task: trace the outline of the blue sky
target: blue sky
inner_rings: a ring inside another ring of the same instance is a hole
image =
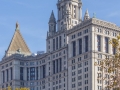
[[[51,12],[53,10],[55,14],[55,15],[57,19],[57,9],[56,4],[58,0],[0,0],[0,32],[1,30],[0,37],[0,59],[4,56],[5,50],[7,50],[9,44],[11,40],[15,30],[15,25],[16,21],[18,21],[20,26],[20,30],[27,44],[31,51],[32,52],[34,53],[38,51],[46,51],[46,34],[48,30],[48,23]],[[83,9],[82,7],[83,12],[83,16],[87,8],[91,17],[93,17],[93,13],[96,13],[96,18],[97,18],[111,22],[112,22],[120,26],[120,0],[82,0],[83,4]]]

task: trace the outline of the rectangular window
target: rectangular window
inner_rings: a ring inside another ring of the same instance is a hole
[[[35,67],[30,67],[30,80],[35,80]]]
[[[114,56],[116,53],[116,49],[117,48],[113,47],[113,52]]]
[[[57,69],[56,73],[58,73],[58,58],[56,61],[57,66],[56,64],[57,67],[55,68]]]
[[[101,36],[99,35],[97,35],[97,45],[98,51],[101,51]]]
[[[55,61],[53,61],[53,74],[55,74]]]
[[[59,37],[59,46],[61,49],[62,43],[61,39],[62,40],[61,36],[59,36]]]
[[[46,74],[46,68],[44,64],[43,66],[43,78],[45,78]]]
[[[20,80],[23,80],[23,67],[20,67]]]
[[[89,51],[88,50],[88,43],[89,45],[88,40],[88,36],[85,36],[85,52]]]
[[[56,49],[58,49],[58,36],[56,39]]]
[[[36,80],[38,80],[38,67],[36,67]]]
[[[55,49],[55,39],[53,39],[53,52]]]
[[[11,72],[11,81],[13,78],[13,70],[11,66],[10,70]]]
[[[109,38],[107,37],[105,37],[105,53],[108,53],[109,43]]]
[[[82,39],[79,39],[79,54],[82,54]]]
[[[76,41],[73,41],[73,57],[76,56]]]
[[[60,57],[59,61],[60,59],[60,73],[62,70],[62,59]]]

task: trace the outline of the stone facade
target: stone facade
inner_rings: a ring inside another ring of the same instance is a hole
[[[114,24],[112,23],[97,19],[98,18],[90,18],[89,14],[87,10],[84,16],[84,20],[82,20],[82,4],[81,0],[58,0],[57,6],[58,8],[58,21],[55,19],[53,11],[50,17],[49,24],[49,31],[47,32],[46,47],[47,48],[46,53],[43,54],[39,53],[36,55],[30,55],[30,51],[26,45],[23,39],[24,38],[18,38],[22,36],[20,34],[14,35],[12,41],[17,40],[17,44],[15,43],[10,43],[5,55],[0,63],[0,87],[3,88],[10,86],[12,86],[12,88],[21,87],[28,87],[32,90],[100,90],[107,85],[105,82],[98,81],[97,79],[99,70],[97,69],[100,67],[95,67],[94,64],[96,62],[100,63],[100,60],[110,56],[113,55],[113,51],[112,47],[109,43],[108,45],[108,40],[109,40],[116,37],[120,30],[120,28]],[[17,47],[14,49],[8,49],[11,47]],[[18,29],[18,23],[15,28]],[[56,32],[56,30],[56,23],[58,28]],[[20,52],[19,48],[22,48]],[[25,51],[27,52],[22,52],[22,50]],[[9,50],[9,56],[8,54],[7,56],[8,52]],[[19,31],[15,31],[15,33],[17,32]],[[14,54],[13,52],[12,50],[14,50]]]

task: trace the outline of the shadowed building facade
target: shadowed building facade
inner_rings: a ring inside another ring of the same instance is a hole
[[[100,63],[100,60],[110,56],[111,55],[113,55],[115,51],[114,52],[113,46],[109,44],[109,40],[116,37],[120,30],[120,28],[114,24],[106,21],[100,20],[94,17],[92,19],[89,15],[89,13],[87,9],[83,18],[82,15],[82,1],[80,0],[58,0],[57,6],[58,10],[58,20],[56,21],[53,11],[52,12],[49,21],[49,29],[47,33],[46,46],[46,53],[43,54],[39,53],[36,55],[32,55],[20,32],[18,23],[16,23],[16,27],[15,32],[8,48],[3,58],[0,63],[0,86],[1,88],[5,88],[9,86],[12,86],[12,88],[21,87],[28,87],[32,90],[100,90],[108,84],[107,82],[108,78],[102,84],[102,81],[96,79],[103,74],[100,73],[100,67],[96,67],[94,66],[94,62],[96,62]],[[103,90],[107,90],[106,88]]]

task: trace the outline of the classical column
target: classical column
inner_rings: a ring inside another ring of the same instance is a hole
[[[82,7],[80,5],[79,10],[79,22],[82,21]]]
[[[107,51],[111,54],[113,54],[113,49],[112,44],[108,44],[109,47],[108,48],[109,51]],[[109,37],[109,42],[111,40]]]
[[[38,81],[40,78],[40,67],[38,67]]]
[[[78,19],[78,6],[76,6],[76,19]]]
[[[23,76],[24,74],[23,80],[27,80],[27,68],[25,66],[23,70]]]
[[[43,66],[41,66],[41,78],[43,78]]]
[[[11,78],[10,79],[11,76],[10,67],[8,70],[8,75],[9,75],[8,79],[10,82]]]
[[[5,82],[7,82],[7,70],[4,71],[5,78]]]
[[[74,5],[72,5],[72,18],[74,18]]]

